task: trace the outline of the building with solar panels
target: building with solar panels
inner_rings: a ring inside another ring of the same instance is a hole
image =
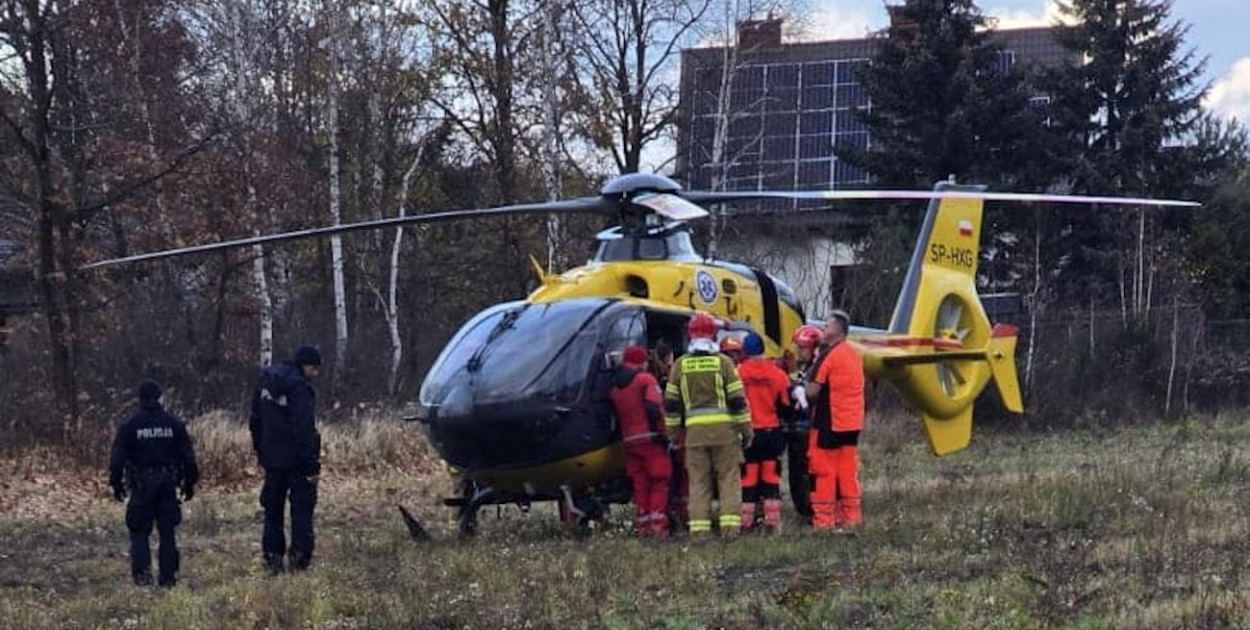
[[[872,142],[858,112],[872,105],[856,78],[856,69],[872,58],[876,39],[870,38],[782,44],[780,19],[770,19],[739,24],[737,49],[718,47],[687,49],[682,52],[680,92],[682,105],[679,127],[676,174],[695,189],[740,190],[797,189],[832,189],[867,185],[868,173],[836,159],[834,146],[842,143],[866,147]],[[1056,67],[1068,53],[1055,41],[1051,27],[998,30],[992,36],[1003,46],[998,67],[1004,72],[1021,63]],[[736,55],[726,90],[722,90],[726,60]],[[722,92],[728,92],[727,106],[722,107]]]
[[[841,143],[867,147],[873,142],[859,114],[873,105],[856,78],[857,70],[873,56],[877,38],[868,38],[782,44],[782,20],[769,19],[739,24],[737,48],[709,47],[682,51],[676,176],[693,189],[735,191],[858,188],[869,184],[869,174],[837,159],[833,148]],[[878,281],[855,276],[856,255],[851,245],[868,227],[863,215],[839,212],[800,212],[751,216],[758,210],[803,210],[825,205],[820,201],[763,200],[752,206],[735,206],[738,215],[715,254],[766,263],[790,283],[809,312],[820,313],[830,304],[846,305],[858,282]],[[1059,66],[1068,54],[1053,37],[1053,27],[996,30],[991,37],[1002,46],[996,69],[1005,72],[1021,64],[1049,67]],[[728,64],[732,72],[721,71]]]

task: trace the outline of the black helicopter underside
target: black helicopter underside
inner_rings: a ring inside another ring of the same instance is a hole
[[[488,470],[522,471],[561,461],[580,454],[609,446],[618,440],[610,413],[604,405],[563,406],[550,403],[527,401],[517,401],[498,404],[475,405],[470,414],[456,417],[431,417],[428,422],[429,436],[437,451],[447,462],[471,476],[477,471]]]

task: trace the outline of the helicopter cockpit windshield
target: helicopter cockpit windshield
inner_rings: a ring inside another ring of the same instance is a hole
[[[698,262],[701,258],[695,249],[688,229],[680,223],[670,223],[663,226],[655,226],[648,228],[644,234],[626,234],[618,226],[599,233],[596,238],[598,245],[593,261],[598,262],[631,261],[636,260],[664,260]]]
[[[578,399],[597,356],[605,351],[601,327],[610,325],[612,319],[598,316],[615,301],[602,299],[581,299],[546,303],[510,302],[493,307],[478,315],[459,331],[433,365],[420,393],[422,406],[443,408],[444,413],[459,411],[445,407],[459,397],[453,390],[471,393],[471,405],[482,405],[538,399],[569,403]],[[454,408],[470,401],[461,400]]]

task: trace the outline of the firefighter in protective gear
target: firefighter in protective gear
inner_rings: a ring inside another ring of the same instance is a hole
[[[817,360],[815,373],[805,392],[812,404],[813,411],[809,445],[809,469],[813,477],[814,486],[811,496],[813,511],[813,527],[818,530],[832,530],[838,527],[856,527],[862,523],[861,498],[858,477],[857,445],[864,418],[864,370],[861,355],[846,340],[850,318],[842,311],[835,311],[826,322],[825,336],[828,347]]]
[[[739,365],[743,360],[743,341],[733,336],[726,336],[719,342],[719,349],[721,353],[727,356],[733,361],[735,365]]]
[[[152,585],[150,538],[154,522],[160,538],[158,554],[158,584],[163,587],[175,586],[180,562],[176,539],[176,528],[181,521],[178,491],[184,501],[192,499],[198,478],[198,469],[193,446],[183,421],[166,412],[160,402],[162,390],[155,381],[144,381],[138,389],[140,411],[125,421],[119,429],[111,449],[109,482],[116,500],[123,501],[129,489],[130,499],[126,511],[126,523],[129,533],[132,578],[137,586]]]
[[[667,504],[670,479],[672,471],[667,433],[662,409],[663,398],[656,378],[645,370],[649,356],[645,348],[635,345],[625,348],[622,364],[613,375],[610,396],[620,424],[626,459],[626,470],[631,480],[636,508],[636,530],[639,536],[663,538],[668,536]]]
[[[764,358],[764,342],[758,334],[750,333],[742,342],[745,358],[737,368],[747,398],[754,438],[745,455],[746,462],[743,466],[741,519],[743,531],[754,528],[757,507],[762,500],[765,526],[771,532],[777,532],[781,524],[781,513],[779,459],[785,448],[785,438],[781,430],[782,418],[791,414],[790,381],[787,375],[773,362]]]
[[[749,411],[741,382],[731,360],[717,351],[715,319],[705,313],[698,313],[689,321],[688,330],[690,338],[688,353],[675,362],[665,390],[666,421],[671,431],[685,425],[684,457],[689,480],[689,530],[694,537],[711,532],[711,504],[714,484],[720,501],[718,523],[722,535],[731,536],[740,532],[741,465],[743,461],[743,450],[752,440]]]
[[[824,346],[824,331],[819,327],[811,324],[799,327],[792,336],[792,342],[797,349],[796,364],[790,374],[792,384],[791,395],[794,412],[788,419],[783,419],[786,442],[787,472],[789,491],[797,513],[809,524],[813,515],[810,501],[811,483],[807,453],[809,446],[811,422],[811,408],[805,392],[805,384],[810,381],[810,372],[817,356]]]

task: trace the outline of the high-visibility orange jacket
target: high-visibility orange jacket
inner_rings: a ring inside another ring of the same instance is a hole
[[[840,342],[830,349],[817,369],[813,382],[822,386],[828,393],[828,407],[834,432],[857,432],[863,430],[864,410],[864,371],[862,358],[852,345],[845,342]]]
[[[781,424],[781,415],[788,414],[791,405],[789,392],[790,382],[786,374],[770,360],[759,358],[747,358],[737,368],[746,396],[751,414],[752,428],[757,431],[777,429]]]

